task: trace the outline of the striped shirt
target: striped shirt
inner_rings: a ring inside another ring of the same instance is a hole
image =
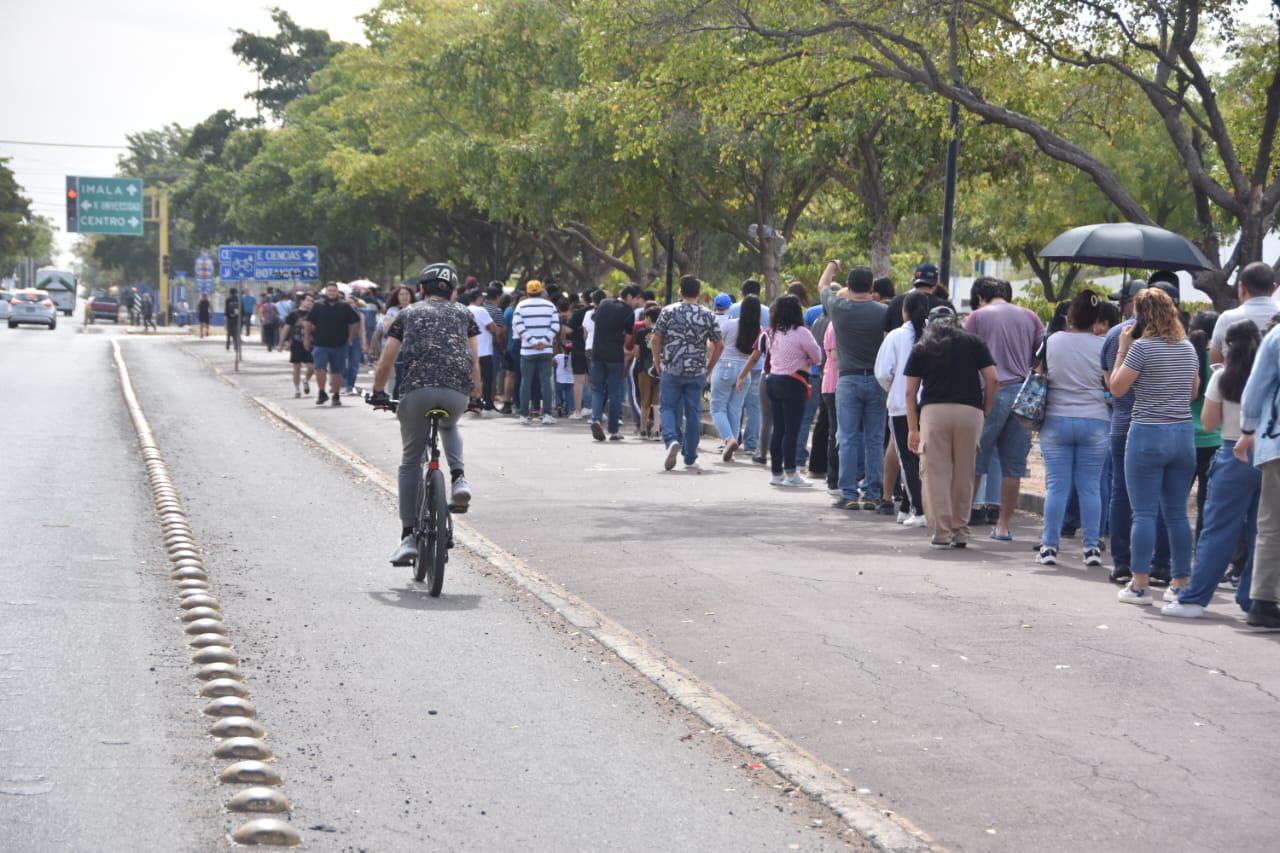
[[[771,330],[763,331],[757,340],[756,349],[769,355],[769,375],[788,375],[796,373],[809,373],[811,367],[821,361],[821,351],[809,328],[800,327],[775,333]]]
[[[1172,343],[1159,338],[1142,338],[1133,343],[1125,358],[1124,365],[1140,374],[1133,387],[1134,398],[1131,422],[1141,424],[1164,424],[1191,421],[1191,392],[1200,366],[1193,346],[1186,340]]]
[[[521,356],[544,354],[550,356],[553,341],[560,328],[559,314],[554,305],[543,297],[530,297],[519,303],[514,311],[512,325],[514,335],[521,340]]]

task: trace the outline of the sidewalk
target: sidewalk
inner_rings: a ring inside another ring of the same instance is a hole
[[[1038,532],[1022,518],[1012,544],[978,539],[967,552],[930,551],[924,530],[905,530],[884,517],[830,510],[824,491],[774,491],[760,467],[723,464],[703,455],[703,476],[661,471],[661,448],[651,443],[595,444],[580,421],[526,428],[504,418],[466,421],[467,472],[477,496],[468,520],[488,536],[664,650],[712,685],[804,746],[954,850],[1269,850],[1280,825],[1271,803],[1280,775],[1272,757],[1280,741],[1274,722],[1280,697],[1276,638],[1247,633],[1227,597],[1218,596],[1207,619],[1190,623],[1164,619],[1157,610],[1120,605],[1103,569],[1085,572],[1070,541],[1057,570],[1034,566],[1031,549]],[[250,347],[236,381],[393,472],[399,460],[399,433],[392,418],[353,404],[338,410],[293,398],[285,357]],[[221,346],[186,342],[182,347],[225,367]],[[1134,832],[1143,817],[1160,826],[1158,832]],[[383,520],[391,546],[396,520]]]

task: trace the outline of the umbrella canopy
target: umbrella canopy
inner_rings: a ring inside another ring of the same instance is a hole
[[[1046,260],[1110,267],[1147,268],[1194,271],[1216,269],[1197,247],[1183,236],[1158,227],[1128,223],[1104,223],[1078,227],[1061,234],[1047,245],[1038,255]]]
[[[358,291],[373,290],[377,290],[377,285],[376,283],[366,279],[359,279],[349,283],[352,290]]]

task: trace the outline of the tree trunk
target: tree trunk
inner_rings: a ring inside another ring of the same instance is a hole
[[[781,292],[781,270],[780,241],[774,238],[768,238],[761,234],[760,239],[760,257],[765,289],[765,296],[768,304],[772,304]]]
[[[892,275],[892,252],[896,236],[897,222],[886,214],[878,218],[871,231],[870,239],[871,243],[870,254],[870,260],[873,273],[876,277],[887,277]]]

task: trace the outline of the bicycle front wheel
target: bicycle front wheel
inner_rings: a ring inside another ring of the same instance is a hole
[[[443,472],[438,469],[428,472],[427,494],[423,505],[427,516],[426,523],[420,526],[424,533],[419,540],[419,557],[414,576],[421,581],[425,575],[429,595],[436,598],[441,594],[445,567],[452,538],[452,529],[447,488]]]

